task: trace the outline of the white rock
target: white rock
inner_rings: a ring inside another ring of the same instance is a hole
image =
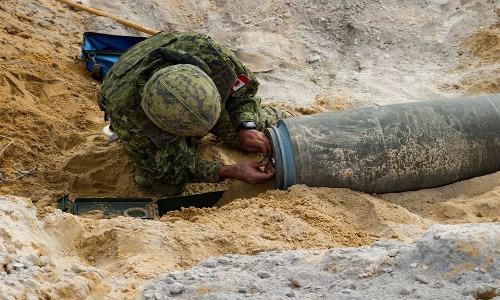
[[[306,60],[308,63],[314,63],[320,61],[321,58],[320,55],[317,54],[309,56]]]
[[[429,284],[429,280],[425,277],[421,275],[417,275],[416,274],[415,279],[418,281],[424,284]]]
[[[170,294],[175,295],[180,294],[185,291],[185,286],[183,284],[176,282],[175,282],[169,287],[170,289]]]

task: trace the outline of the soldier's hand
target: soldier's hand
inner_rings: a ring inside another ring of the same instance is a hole
[[[264,133],[257,130],[247,130],[243,129],[238,132],[241,148],[249,152],[259,152],[266,156],[270,156],[272,153],[272,149],[270,141]]]
[[[219,173],[222,178],[230,178],[238,180],[252,184],[261,184],[266,182],[272,178],[275,174],[275,170],[268,162],[264,161],[259,162],[253,161],[243,161],[234,165],[228,166],[224,166],[220,169]]]

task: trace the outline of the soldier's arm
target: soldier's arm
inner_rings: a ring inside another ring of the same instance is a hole
[[[275,175],[275,170],[268,162],[264,161],[256,162],[258,161],[241,161],[234,165],[223,166],[220,170],[219,175],[222,178],[230,178],[238,180],[252,184],[261,184],[266,182],[270,179]]]
[[[220,176],[220,170],[223,165],[218,162],[211,162],[199,159],[201,160],[197,160],[195,170],[191,179],[191,182],[208,182],[210,183],[219,182],[225,179]]]
[[[246,126],[239,126],[246,122],[253,122],[256,130],[239,130],[238,134],[240,142],[240,146],[243,150],[251,152],[259,152],[266,156],[271,155],[272,151],[270,142],[266,136],[262,131],[264,130],[266,125],[261,115],[260,98],[256,95],[259,84],[252,74],[251,75],[254,79],[239,89],[227,100],[226,107],[235,130],[240,129],[249,128]]]
[[[157,171],[162,178],[172,181],[173,184],[177,184],[183,182],[218,182],[222,180],[219,176],[219,170],[223,164],[216,162],[211,162],[200,159],[197,155],[197,147],[196,143],[192,143],[189,138],[179,138],[178,140],[158,150],[154,158]]]
[[[256,124],[260,124],[260,98],[256,96],[259,84],[253,75],[248,77],[250,81],[246,84],[234,92],[226,101],[225,106],[229,114],[232,123],[235,129],[240,123],[246,121],[252,121]]]
[[[184,182],[208,182],[212,183],[231,178],[253,184],[259,184],[267,181],[274,176],[274,168],[265,161],[258,162],[252,161],[242,161],[234,165],[224,165],[218,162],[207,161],[199,158],[196,154],[196,148],[192,143],[186,142],[190,138],[185,138],[173,144],[177,147],[168,146],[156,156],[159,167],[169,178],[173,175],[177,176],[173,182],[180,179]],[[168,154],[168,159],[163,155]]]

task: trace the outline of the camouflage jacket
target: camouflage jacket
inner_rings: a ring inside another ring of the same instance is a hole
[[[175,64],[185,63],[197,65],[209,75],[214,82],[221,96],[221,106],[228,114],[232,126],[226,130],[234,131],[239,122],[256,120],[261,102],[255,95],[259,84],[255,77],[234,55],[231,51],[204,35],[193,33],[186,34],[174,33],[159,33],[138,44],[126,52],[112,68],[105,78],[101,90],[102,97],[113,128],[123,142],[125,149],[136,169],[136,180],[138,171],[148,177],[141,184],[148,185],[163,183],[182,185],[188,182],[216,182],[220,180],[218,174],[221,164],[202,160],[197,157],[197,145],[200,137],[185,137],[168,135],[155,126],[145,115],[140,105],[142,90],[148,79],[159,69]],[[241,87],[241,75],[250,81]]]

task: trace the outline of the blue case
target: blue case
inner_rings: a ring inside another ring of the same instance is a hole
[[[126,52],[129,49],[136,44],[146,39],[146,37],[134,36],[124,36],[90,32],[85,32],[83,35],[83,39],[82,52],[80,58],[86,61],[86,69],[91,72],[92,76],[97,80],[102,80],[106,75],[113,64],[117,62],[122,53]]]

